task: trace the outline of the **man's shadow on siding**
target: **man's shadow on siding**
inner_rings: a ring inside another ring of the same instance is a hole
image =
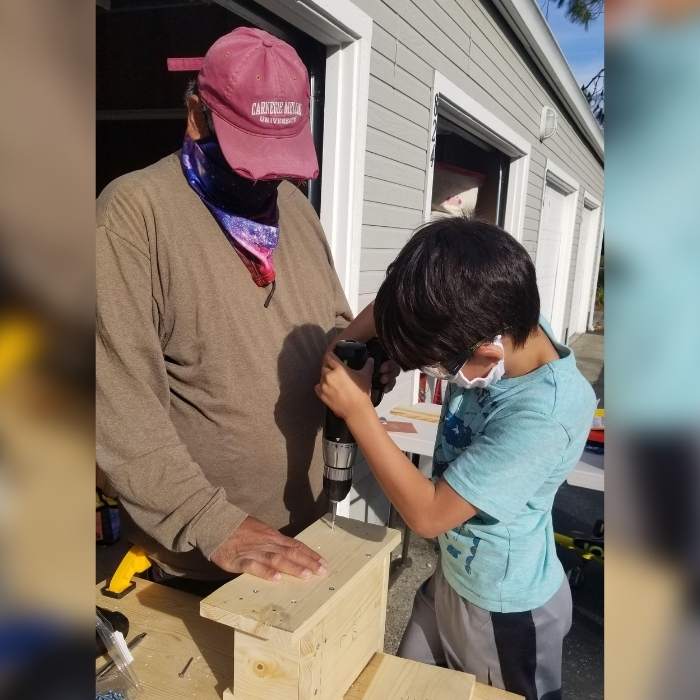
[[[314,386],[318,383],[323,355],[333,333],[324,331],[319,325],[305,324],[294,329],[285,340],[278,359],[278,374],[280,393],[274,412],[275,420],[286,441],[287,453],[287,481],[284,491],[284,503],[290,514],[290,525],[282,529],[283,533],[293,537],[328,511],[328,500],[322,492],[315,497],[322,479],[321,435],[325,413],[325,408],[315,395]],[[318,456],[313,473],[309,473],[316,448]],[[312,481],[317,488],[312,489]]]

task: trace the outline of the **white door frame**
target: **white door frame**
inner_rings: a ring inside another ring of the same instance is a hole
[[[577,216],[580,192],[580,184],[565,170],[547,157],[541,203],[542,207],[538,235],[538,255],[540,248],[540,244],[544,220],[543,211],[544,201],[547,185],[553,185],[565,193],[568,212],[560,244],[555,281],[554,295],[555,294],[552,318],[547,319],[558,340],[565,342],[564,334],[565,328],[566,305],[568,294],[571,254]],[[557,293],[557,285],[561,280],[564,290]]]
[[[364,189],[364,177],[371,48],[373,19],[350,0],[255,0],[261,5],[326,46],[327,50],[325,87],[321,201],[320,219],[332,252],[336,270],[353,312],[358,312],[359,279]]]
[[[594,260],[594,270],[590,297],[589,312],[587,324],[588,329],[593,330],[594,326],[595,304],[600,270],[600,266],[605,226],[605,203],[603,202],[601,206],[599,225],[597,233],[596,252]]]
[[[583,195],[583,207],[593,213],[596,218],[592,222],[593,226],[586,232],[583,228],[583,216],[582,216],[574,282],[574,289],[569,326],[574,328],[575,332],[580,332],[582,326],[584,334],[590,327],[591,306],[594,302],[593,278],[595,277],[595,261],[598,256],[598,246],[602,220],[602,203],[585,189]],[[586,261],[587,254],[593,258]]]

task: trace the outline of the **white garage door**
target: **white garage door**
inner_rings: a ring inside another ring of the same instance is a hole
[[[549,321],[556,336],[563,341],[565,310],[571,254],[572,234],[576,203],[575,190],[548,173],[543,200],[542,220],[536,258],[536,267],[542,314]]]

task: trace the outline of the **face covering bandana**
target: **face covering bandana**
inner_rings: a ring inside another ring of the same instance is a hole
[[[505,375],[504,356],[504,350],[502,342],[502,336],[498,335],[493,341],[493,344],[501,348],[502,356],[500,360],[494,366],[485,377],[478,377],[474,379],[470,379],[466,378],[460,369],[451,381],[462,388],[469,389],[474,389],[476,388],[483,389],[499,381]]]
[[[228,167],[218,144],[214,139],[192,140],[189,136],[185,136],[181,154],[181,162],[184,174],[190,186],[200,197],[220,226],[230,243],[249,271],[256,285],[264,287],[275,282],[275,271],[272,257],[279,240],[279,228],[277,224],[277,207],[276,202],[278,181],[251,181],[238,175]],[[269,304],[271,294],[265,305]]]

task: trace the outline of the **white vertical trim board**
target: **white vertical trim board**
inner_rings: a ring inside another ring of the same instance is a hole
[[[548,319],[556,337],[563,342],[567,341],[564,337],[566,316],[566,307],[572,250],[580,192],[580,184],[566,171],[548,158],[546,162],[546,174],[544,180],[542,198],[542,207],[544,208],[547,186],[559,189],[565,196],[567,209],[559,247],[554,287],[554,304],[552,312],[552,317]],[[544,212],[541,213],[538,235],[538,246],[535,264],[537,268],[543,243]]]
[[[596,247],[594,262],[592,285],[590,292],[589,311],[587,322],[587,328],[592,331],[594,328],[595,302],[599,276],[604,234],[605,208],[604,202],[600,204],[600,214],[598,224]]]
[[[320,218],[332,252],[336,269],[353,312],[358,311],[365,158],[371,46],[373,19],[353,2],[345,0],[257,0],[257,2],[328,47],[326,66],[321,202]]]
[[[321,202],[320,219],[332,252],[336,270],[353,313],[358,311],[365,162],[371,46],[373,19],[349,0],[257,0],[258,3],[327,46],[325,91]],[[350,516],[350,497],[338,505],[338,515]]]

